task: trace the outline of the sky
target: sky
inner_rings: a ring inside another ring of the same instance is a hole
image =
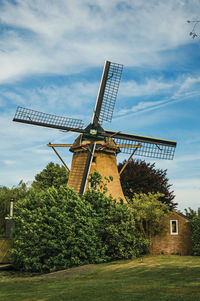
[[[46,128],[12,122],[17,106],[25,107],[51,114],[82,119],[86,126],[91,120],[105,59],[125,66],[123,72],[112,122],[102,124],[105,129],[178,141],[174,160],[154,160],[143,157],[134,157],[155,163],[156,168],[167,169],[167,176],[172,187],[179,210],[190,207],[196,210],[200,205],[200,43],[199,37],[193,39],[190,35],[193,25],[186,20],[200,20],[200,0],[194,0],[81,0],[58,0],[54,1],[36,0],[25,0],[0,1],[0,172],[0,185],[11,187],[18,184],[20,180],[30,183],[34,178],[50,161],[61,164],[59,160],[47,143],[72,143],[77,135]],[[66,147],[58,150],[70,168],[72,155]],[[128,157],[119,153],[118,162],[122,161]],[[200,34],[200,24],[195,29]]]

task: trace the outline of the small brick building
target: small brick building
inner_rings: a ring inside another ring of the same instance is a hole
[[[152,240],[152,242],[151,253],[156,254],[174,254],[187,255],[191,255],[192,251],[191,232],[189,223],[189,219],[183,215],[174,211],[167,217],[165,229],[160,234],[155,236]]]

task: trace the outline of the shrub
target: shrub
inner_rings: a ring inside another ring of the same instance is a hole
[[[95,190],[88,190],[85,195],[86,201],[90,203],[95,213],[94,225],[98,238],[99,247],[107,260],[125,259],[130,258],[136,257],[147,252],[149,248],[150,244],[148,239],[143,238],[140,232],[136,229],[135,225],[135,221],[132,212],[127,204],[120,203],[110,197],[106,197],[102,192]]]
[[[11,251],[11,259],[15,268],[20,270],[36,272],[53,271],[79,265],[90,263],[96,263],[110,260],[132,258],[140,255],[147,251],[149,244],[149,240],[142,237],[141,233],[136,229],[134,218],[132,211],[127,204],[119,203],[112,199],[112,197],[106,197],[104,193],[96,190],[88,190],[84,196],[80,196],[71,189],[67,187],[62,186],[57,189],[53,187],[42,191],[31,190],[26,198],[17,202],[15,206],[14,226],[12,230],[13,248]]]
[[[166,217],[169,213],[169,209],[168,205],[163,203],[158,200],[163,195],[160,193],[154,193],[156,194],[148,193],[149,194],[139,193],[140,194],[134,193],[132,200],[127,199],[129,207],[132,211],[133,217],[136,223],[136,227],[140,233],[141,232],[143,236],[150,239],[157,234],[161,232],[164,228],[166,224]]]
[[[96,257],[96,237],[92,221],[91,214],[92,209],[90,205],[85,203],[79,196],[69,188],[65,187],[61,187],[57,190],[54,188],[39,192],[33,190],[28,197],[16,204],[15,208],[14,227],[12,232],[13,248],[11,251],[11,259],[15,268],[26,271],[52,271],[86,263],[98,261]]]

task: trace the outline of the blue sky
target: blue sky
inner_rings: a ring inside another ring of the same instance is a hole
[[[22,0],[12,1],[0,1],[0,134],[1,138],[0,157],[0,185],[12,186],[18,184],[20,180],[29,181],[51,161],[60,163],[54,153],[45,145],[50,141],[54,143],[72,143],[76,135],[38,127],[11,122],[18,105],[49,113],[83,119],[86,126],[91,120],[104,62],[108,60],[125,65],[122,77],[112,123],[105,123],[103,128],[178,141],[174,161],[156,160],[156,167],[168,170],[168,176],[181,210],[188,207],[196,209],[200,206],[200,74],[200,38],[193,39],[188,35],[193,26],[186,21],[200,18],[200,0],[194,0],[161,0],[108,0],[67,0],[47,1],[43,0],[27,1]],[[72,155],[67,149],[58,149],[70,168]],[[127,158],[120,153],[117,160],[121,161]]]

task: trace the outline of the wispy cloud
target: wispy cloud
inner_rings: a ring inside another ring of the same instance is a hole
[[[138,83],[135,81],[131,81],[123,83],[120,92],[121,96],[135,97],[139,97],[141,98],[148,95],[148,97],[152,99],[156,96],[167,94],[168,96],[163,97],[159,100],[144,101],[140,101],[135,105],[130,108],[124,108],[119,110],[116,115],[118,116],[122,116],[126,114],[135,114],[142,113],[158,109],[163,106],[170,105],[177,102],[182,101],[189,100],[195,97],[200,96],[200,87],[199,89],[200,78],[199,76],[195,77],[187,76],[189,77],[184,78],[181,76],[172,81],[164,80],[160,81],[153,78],[148,79],[143,83]]]
[[[169,170],[170,183],[174,182],[178,202],[190,200],[192,204],[197,204],[199,169],[199,100],[200,92],[199,87],[200,77],[198,68],[199,52],[199,40],[191,40],[189,36],[190,28],[185,20],[194,18],[200,9],[200,2],[183,0],[173,1],[147,0],[94,0],[66,0],[48,1],[42,0],[29,1],[23,0],[9,1],[3,0],[0,4],[0,67],[0,110],[1,114],[0,123],[1,146],[0,151],[0,172],[1,184],[10,185],[17,184],[20,179],[32,180],[35,174],[42,170],[49,161],[59,162],[53,152],[45,146],[49,142],[72,143],[77,135],[36,127],[14,123],[12,119],[17,105],[23,106],[49,113],[83,119],[87,124],[91,118],[99,83],[93,72],[99,73],[105,59],[124,64],[127,68],[121,83],[113,121],[111,128],[139,134],[162,137],[168,139],[176,137],[179,142],[174,162],[163,161],[156,166]],[[59,149],[70,168],[71,155],[66,149]]]
[[[88,112],[89,112],[92,117],[92,112],[95,102],[99,83],[95,82],[84,82],[76,81],[72,83],[64,83],[63,85],[59,85],[53,84],[54,85],[43,84],[43,86],[26,88],[24,87],[18,87],[15,89],[10,90],[10,87],[7,87],[1,90],[0,95],[0,108],[6,110],[8,105],[20,106],[30,108],[48,113],[68,116],[70,113],[70,117],[84,119]],[[91,110],[88,109],[88,104],[89,106]],[[14,115],[14,111],[12,114]]]
[[[200,4],[189,5],[185,2],[175,1],[161,2],[157,0],[149,2],[143,1],[129,1],[123,2],[119,0],[103,1],[82,1],[78,0],[70,1],[61,0],[48,2],[39,0],[28,2],[24,0],[18,0],[14,2],[4,1],[1,6],[0,21],[5,26],[1,36],[0,48],[2,52],[0,60],[1,69],[0,74],[0,82],[7,82],[14,78],[18,79],[24,76],[49,72],[54,73],[63,73],[68,74],[82,70],[87,66],[96,66],[102,63],[106,58],[134,66],[146,65],[163,64],[162,50],[173,49],[187,42],[189,38],[186,34],[188,29],[185,21],[189,13],[195,13],[197,8]]]

